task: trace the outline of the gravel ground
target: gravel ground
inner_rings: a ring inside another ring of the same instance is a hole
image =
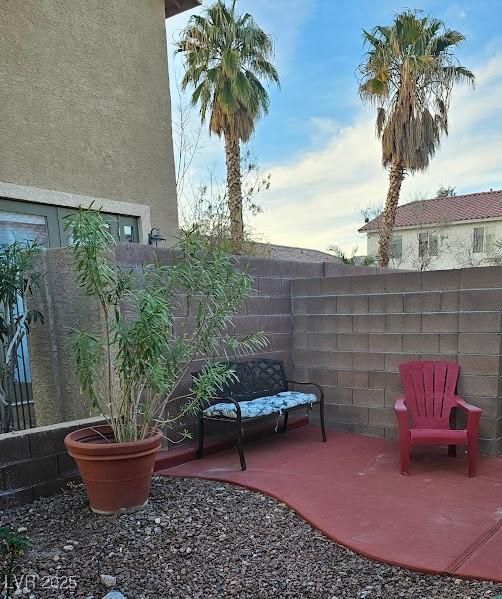
[[[284,505],[268,497],[229,485],[193,479],[156,478],[153,483],[151,502],[139,513],[114,517],[98,517],[89,510],[82,487],[77,487],[64,494],[0,514],[0,525],[8,524],[17,529],[24,528],[34,547],[17,564],[16,575],[38,574],[36,589],[29,595],[32,599],[73,597],[100,599],[110,590],[101,582],[100,575],[116,577],[115,589],[122,592],[127,599],[222,598],[263,599],[267,598],[394,599],[466,599],[491,598],[502,592],[502,585],[419,574],[367,560],[333,543],[302,520]],[[77,589],[70,590],[75,581]]]

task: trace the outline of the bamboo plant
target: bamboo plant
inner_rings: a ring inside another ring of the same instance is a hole
[[[232,257],[220,248],[210,247],[196,231],[182,232],[172,263],[165,265],[157,263],[144,266],[139,272],[123,272],[117,264],[113,239],[107,229],[99,211],[82,210],[68,218],[67,226],[71,229],[78,282],[88,295],[97,299],[104,321],[103,332],[75,331],[72,337],[78,375],[82,392],[106,419],[114,432],[115,442],[128,442],[147,438],[159,429],[167,431],[187,415],[193,413],[236,375],[221,360],[261,350],[267,341],[261,332],[243,337],[234,336],[232,319],[251,289],[252,277],[236,269]],[[179,393],[195,359],[204,362],[201,374],[188,391]]]

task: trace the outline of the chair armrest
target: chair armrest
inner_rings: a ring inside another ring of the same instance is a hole
[[[458,407],[462,408],[462,409],[470,414],[482,413],[482,410],[478,407],[468,403],[462,398],[458,396],[455,396],[454,398]]]
[[[315,383],[309,382],[302,382],[290,380],[287,380],[288,385],[290,384],[304,386],[312,386],[316,388],[319,393],[319,402],[323,402],[324,400],[324,392],[321,386]]]
[[[467,413],[467,429],[474,434],[477,435],[479,427],[479,423],[482,412],[481,409],[468,403],[462,398],[458,396],[454,396],[455,402],[456,400],[456,405]]]
[[[396,414],[398,425],[400,432],[409,432],[410,428],[409,423],[408,411],[404,402],[404,396],[399,396],[396,400],[394,409]]]

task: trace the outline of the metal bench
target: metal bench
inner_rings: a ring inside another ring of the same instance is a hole
[[[315,404],[319,404],[322,439],[326,441],[324,409],[324,394],[322,388],[314,383],[287,380],[283,362],[270,359],[258,359],[244,362],[227,362],[236,374],[237,380],[230,383],[206,406],[202,407],[199,416],[199,441],[197,458],[204,457],[204,422],[209,421],[219,421],[236,424],[236,442],[242,470],[246,470],[246,465],[243,448],[243,430],[244,424],[257,421],[272,415],[283,416],[282,433],[287,430],[289,412],[300,407],[310,408]],[[303,393],[289,389],[290,385],[297,386],[312,386],[316,393]],[[194,378],[199,373],[193,373]]]

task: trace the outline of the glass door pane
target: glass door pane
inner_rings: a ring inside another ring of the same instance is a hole
[[[136,217],[126,216],[118,216],[119,228],[119,241],[123,242],[134,243],[139,243],[138,224],[138,220]]]
[[[37,240],[39,244],[48,247],[49,243],[47,220],[44,216],[0,211],[0,244],[10,244],[16,241],[21,242],[32,241]]]
[[[42,204],[31,203],[10,199],[0,198],[0,222],[1,236],[0,243],[10,243],[16,239],[20,241],[32,240],[36,238],[40,244],[48,248],[57,247],[61,245],[60,241],[56,207]]]

